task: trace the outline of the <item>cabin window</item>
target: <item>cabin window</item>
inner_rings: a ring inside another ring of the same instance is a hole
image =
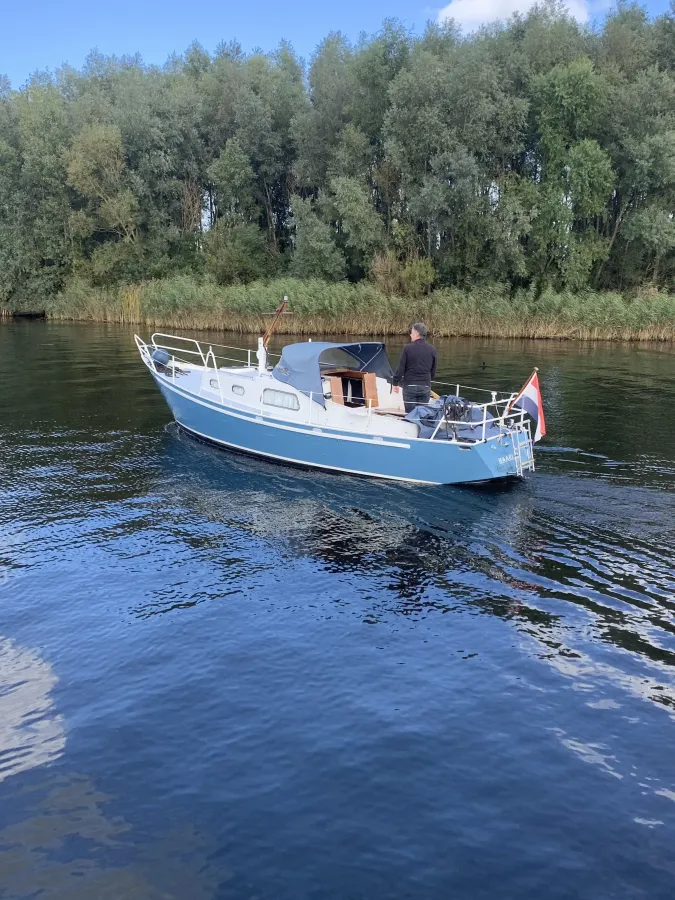
[[[263,403],[268,405],[290,410],[299,410],[300,407],[298,397],[294,394],[288,392],[271,389],[265,389],[263,392]]]
[[[244,395],[245,391],[242,385],[234,384],[232,386],[232,392],[237,395],[240,396]]]
[[[219,388],[219,383],[217,379],[212,378],[211,380],[210,378],[210,385],[213,389],[218,390]]]

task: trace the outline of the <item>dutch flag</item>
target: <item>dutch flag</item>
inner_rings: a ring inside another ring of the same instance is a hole
[[[535,442],[539,441],[546,433],[545,421],[542,401],[538,378],[538,369],[536,368],[521,390],[509,404],[507,412],[516,406],[524,410],[533,420],[535,424],[535,432],[533,440]]]

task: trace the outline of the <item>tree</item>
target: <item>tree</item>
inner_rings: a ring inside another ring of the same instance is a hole
[[[71,270],[72,258],[68,221],[70,211],[64,160],[69,138],[66,105],[58,91],[45,78],[33,78],[23,91],[0,99],[0,206],[4,213],[0,221],[0,301],[16,305],[29,304],[34,309],[61,287]]]
[[[293,139],[297,150],[295,173],[301,186],[317,190],[324,186],[332,152],[344,127],[349,122],[349,107],[354,91],[354,76],[348,64],[352,57],[352,51],[346,39],[340,33],[331,35],[322,42],[313,57],[309,73],[309,103],[301,109],[293,119],[292,128]]]
[[[137,240],[139,211],[138,202],[129,186],[130,182],[125,161],[121,133],[116,126],[92,125],[84,129],[74,140],[68,157],[67,182],[85,199],[84,215],[75,215],[77,229],[84,235],[99,232],[109,233],[128,243],[133,243]]]
[[[209,232],[206,241],[206,256],[207,270],[221,284],[244,283],[274,275],[279,270],[280,264],[279,254],[269,244],[265,234],[261,229],[252,224],[230,223],[225,220],[220,220],[213,230]]]
[[[335,32],[318,45],[307,70],[286,42],[270,53],[246,53],[234,42],[220,45],[213,55],[196,43],[161,67],[144,65],[138,56],[107,57],[94,51],[79,71],[65,65],[53,75],[36,75],[18,92],[0,77],[0,303],[40,305],[74,274],[108,286],[185,271],[229,282],[267,276],[287,265],[295,275],[332,280],[374,278],[389,292],[421,293],[432,284],[470,286],[487,280],[538,289],[599,287],[635,291],[645,282],[675,290],[675,50],[675,5],[654,20],[633,3],[621,1],[598,28],[581,27],[557,0],[543,0],[528,11],[464,36],[453,23],[431,25],[418,37],[393,20],[354,44]]]
[[[340,220],[347,248],[355,255],[354,264],[367,271],[372,254],[384,243],[384,232],[383,223],[373,206],[371,198],[367,191],[357,179],[341,176],[331,179],[330,187]]]
[[[291,274],[300,278],[318,278],[330,281],[339,281],[345,278],[346,271],[345,258],[336,245],[335,236],[329,225],[322,221],[313,209],[311,203],[296,195],[292,200],[292,222],[295,228],[295,245],[290,268]]]
[[[254,172],[249,158],[240,145],[238,140],[235,136],[227,142],[225,147],[214,163],[208,168],[208,175],[216,187],[218,211],[223,216],[234,220],[238,218],[247,219],[251,213],[251,206],[253,202],[253,184]]]

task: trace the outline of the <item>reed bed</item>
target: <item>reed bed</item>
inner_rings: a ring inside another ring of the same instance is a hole
[[[111,289],[93,287],[82,279],[74,279],[46,308],[49,318],[133,324],[141,326],[194,330],[225,330],[246,333],[263,332],[270,323],[269,314],[287,294],[293,314],[282,319],[276,330],[282,334],[370,335],[407,334],[412,321],[425,320],[434,336],[456,336],[643,341],[675,341],[675,296],[650,290],[630,298],[617,293],[588,291],[580,293],[546,291],[538,295],[533,291],[511,292],[506,285],[486,285],[467,292],[456,289],[440,289],[417,299],[385,295],[370,283],[330,283],[283,278],[242,285],[221,286],[210,280],[198,280],[190,276],[179,276]]]

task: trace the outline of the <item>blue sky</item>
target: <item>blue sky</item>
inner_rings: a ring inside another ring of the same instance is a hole
[[[525,10],[534,0],[456,0],[440,2],[435,7],[410,0],[370,0],[366,3],[350,0],[334,3],[299,0],[283,3],[278,0],[257,0],[255,7],[247,4],[201,0],[193,5],[175,0],[117,0],[113,2],[95,2],[80,0],[35,0],[24,3],[7,0],[3,10],[0,37],[0,74],[8,75],[14,88],[20,87],[34,70],[54,69],[66,62],[77,68],[81,67],[89,51],[94,48],[107,55],[140,53],[146,62],[162,64],[172,52],[182,52],[195,38],[208,50],[213,50],[221,40],[237,39],[248,52],[256,47],[271,51],[283,37],[288,39],[300,55],[309,58],[317,43],[331,30],[340,30],[353,40],[361,32],[375,33],[385,17],[397,17],[412,29],[421,30],[427,20],[450,12],[469,29],[479,22],[504,17],[515,9]],[[572,12],[582,20],[595,21],[608,7],[609,0],[567,0]],[[651,16],[668,10],[669,0],[650,0],[645,5]]]

